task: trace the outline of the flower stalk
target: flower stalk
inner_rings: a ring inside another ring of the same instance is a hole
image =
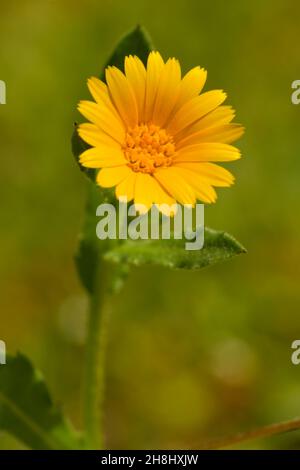
[[[84,413],[86,437],[86,447],[94,449],[103,449],[104,445],[103,420],[103,406],[105,387],[105,357],[107,337],[108,310],[105,302],[106,290],[106,285],[104,277],[105,268],[101,261],[97,271],[96,281],[96,287],[90,297],[90,306],[88,322],[86,353],[85,387],[84,402]]]

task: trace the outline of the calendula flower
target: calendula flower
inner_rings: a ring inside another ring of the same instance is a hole
[[[159,52],[151,52],[148,57],[147,68],[137,56],[129,56],[125,58],[124,73],[115,67],[106,67],[106,84],[93,76],[88,81],[88,87],[95,101],[81,101],[78,108],[82,115],[91,122],[78,125],[79,136],[92,147],[80,154],[80,162],[84,167],[100,169],[97,175],[97,183],[104,188],[115,187],[116,198],[120,199],[133,200],[136,206],[143,204],[147,211],[153,204],[170,206],[176,203],[194,205],[198,199],[205,203],[215,202],[217,197],[214,187],[229,187],[235,180],[230,172],[212,162],[227,162],[240,158],[240,151],[230,144],[241,136],[244,130],[241,125],[231,123],[235,114],[231,107],[222,105],[227,96],[221,89],[201,93],[206,80],[207,73],[203,68],[195,67],[182,78],[180,64],[174,57],[164,62]]]

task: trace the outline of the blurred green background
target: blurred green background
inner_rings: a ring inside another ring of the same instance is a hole
[[[237,121],[246,125],[246,133],[240,144],[244,158],[230,166],[238,180],[231,190],[220,190],[217,204],[206,209],[206,224],[217,229],[224,229],[236,236],[248,249],[248,254],[222,265],[198,272],[173,272],[158,268],[134,269],[124,289],[114,301],[108,353],[108,380],[105,418],[108,448],[163,448],[184,446],[300,415],[300,366],[291,365],[291,341],[300,338],[299,239],[300,106],[291,105],[291,82],[300,78],[300,55],[297,50],[299,34],[299,4],[296,0],[202,1],[111,1],[107,0],[65,1],[10,0],[1,4],[0,27],[0,79],[7,83],[7,104],[0,107],[1,197],[1,307],[0,338],[6,341],[10,353],[20,350],[27,354],[45,375],[52,393],[78,427],[83,417],[79,405],[82,389],[86,296],[77,279],[73,259],[84,210],[86,184],[71,155],[70,140],[78,100],[87,97],[86,78],[97,75],[120,36],[138,23],[145,26],[164,57],[177,56],[185,71],[198,64],[208,69],[207,89],[224,88],[229,94],[229,101],[237,110]],[[300,448],[300,431],[283,436],[242,444],[241,448]],[[0,433],[0,448],[20,448],[19,443]]]

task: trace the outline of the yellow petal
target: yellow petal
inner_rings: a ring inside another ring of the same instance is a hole
[[[185,168],[199,174],[208,184],[219,187],[226,187],[231,186],[234,182],[234,177],[229,171],[218,165],[211,163],[183,162],[185,163],[179,163],[174,166],[178,167]]]
[[[171,207],[176,204],[176,200],[168,195],[154,176],[148,174],[138,173],[137,176],[135,190],[135,204],[141,204],[145,205],[147,209],[151,208],[152,204],[162,205],[166,206],[159,209],[168,216],[174,214],[174,208]]]
[[[221,143],[201,143],[184,147],[178,151],[174,159],[174,162],[198,162],[229,161],[236,160],[240,158],[240,151],[236,148],[230,145]]]
[[[181,140],[177,145],[177,148],[181,148],[185,146],[203,142],[211,142],[232,143],[243,135],[244,131],[244,127],[238,124],[225,124],[225,125],[209,127],[194,133]]]
[[[151,184],[152,177],[148,174],[142,173],[137,173],[134,195],[134,201],[135,205],[141,205],[145,206],[146,211],[140,208],[139,212],[141,213],[146,212],[151,207],[154,200],[155,193],[153,192]]]
[[[99,171],[96,181],[101,186],[107,188],[115,186],[122,182],[130,173],[131,171],[126,164],[123,166],[114,167],[108,168],[104,168]]]
[[[125,131],[119,120],[115,117],[111,110],[105,106],[101,106],[93,102],[87,101],[80,101],[78,108],[79,112],[90,121],[98,126],[102,131],[106,133],[113,138],[118,142],[122,144],[125,138]]]
[[[180,172],[181,177],[185,179],[185,180],[193,189],[195,193],[197,198],[206,203],[211,203],[216,201],[217,196],[215,191],[213,187],[198,173],[194,172],[189,169],[185,168],[174,167]]]
[[[115,66],[106,68],[106,79],[111,97],[113,102],[124,122],[127,126],[134,127],[138,122],[138,110],[136,100],[131,86],[129,82],[123,73],[117,68]]]
[[[78,133],[81,138],[90,145],[96,147],[100,145],[105,145],[114,147],[118,148],[121,146],[114,139],[104,132],[94,124],[90,123],[81,123],[77,128]]]
[[[193,98],[200,94],[203,88],[206,81],[207,75],[206,70],[198,66],[190,70],[183,78],[181,83],[179,96],[176,105],[176,109],[178,109],[188,101]]]
[[[223,91],[219,90],[213,90],[193,98],[183,105],[175,114],[170,123],[167,127],[168,130],[173,136],[195,122],[201,119],[202,117],[216,108],[226,99],[226,95]]]
[[[82,166],[90,168],[113,167],[127,164],[122,151],[123,150],[108,146],[102,145],[103,146],[94,147],[87,150],[83,152],[80,156],[79,160]]]
[[[138,119],[139,123],[144,121],[144,104],[146,84],[146,70],[144,65],[140,59],[136,56],[131,56],[125,58],[125,74],[128,81],[134,93],[137,105],[138,111]]]
[[[181,204],[189,204],[194,205],[196,200],[195,192],[187,182],[182,175],[181,170],[182,169],[174,167],[163,168],[155,172],[155,177],[168,194],[169,194],[174,198]]]
[[[175,138],[176,143],[180,142],[183,139],[192,134],[213,126],[225,125],[231,122],[235,116],[235,112],[231,106],[220,106],[215,109],[190,126],[185,129],[177,134]]]
[[[175,58],[168,60],[164,66],[161,75],[157,90],[157,93],[153,113],[153,123],[163,127],[171,113],[176,103],[180,87],[181,81],[181,71],[179,63]]]
[[[128,174],[128,175],[122,182],[117,185],[116,190],[116,196],[118,199],[122,199],[126,198],[127,202],[131,201],[134,197],[134,192],[137,173],[132,171]]]
[[[120,116],[112,101],[111,100],[108,89],[107,85],[96,77],[92,77],[88,79],[88,86],[89,90],[96,102],[102,106],[104,105],[112,111],[117,119],[118,119],[122,125],[122,122]]]
[[[145,107],[144,112],[145,122],[151,121],[153,116],[153,110],[158,87],[160,80],[161,75],[164,65],[163,59],[159,53],[154,51],[149,54],[147,64],[146,86],[145,101]]]
[[[166,205],[171,206],[176,204],[176,200],[167,193],[163,188],[155,176],[156,174],[155,172],[154,175],[152,179],[152,183],[153,187],[155,190],[155,198],[153,202],[158,205]],[[170,211],[166,208],[166,212],[162,211],[167,214],[165,215],[170,215]]]

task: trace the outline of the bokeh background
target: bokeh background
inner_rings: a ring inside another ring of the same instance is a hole
[[[7,104],[0,107],[1,288],[0,337],[6,341],[10,353],[20,350],[27,354],[45,375],[52,393],[79,428],[82,421],[80,402],[82,390],[86,297],[74,270],[73,257],[83,217],[86,183],[73,160],[70,149],[70,137],[74,120],[80,119],[75,109],[78,100],[87,97],[86,78],[98,74],[119,37],[138,23],[146,27],[164,57],[177,56],[185,71],[198,64],[208,69],[207,89],[224,88],[229,94],[229,101],[237,110],[237,120],[246,126],[247,131],[240,144],[244,158],[231,166],[238,180],[231,190],[220,190],[217,204],[206,209],[206,224],[217,229],[224,229],[236,236],[248,249],[248,254],[221,265],[198,272],[173,272],[155,267],[133,270],[125,288],[114,301],[109,340],[106,409],[107,444],[109,448],[163,448],[184,446],[300,415],[300,368],[291,364],[291,342],[300,338],[299,237],[300,107],[291,104],[291,82],[300,78],[299,29],[299,3],[295,0],[204,1],[155,0],[17,1],[1,2],[0,29],[0,78],[7,83]],[[281,436],[242,444],[239,448],[300,448],[300,431]],[[0,434],[0,448],[21,448],[20,444],[6,434]]]

